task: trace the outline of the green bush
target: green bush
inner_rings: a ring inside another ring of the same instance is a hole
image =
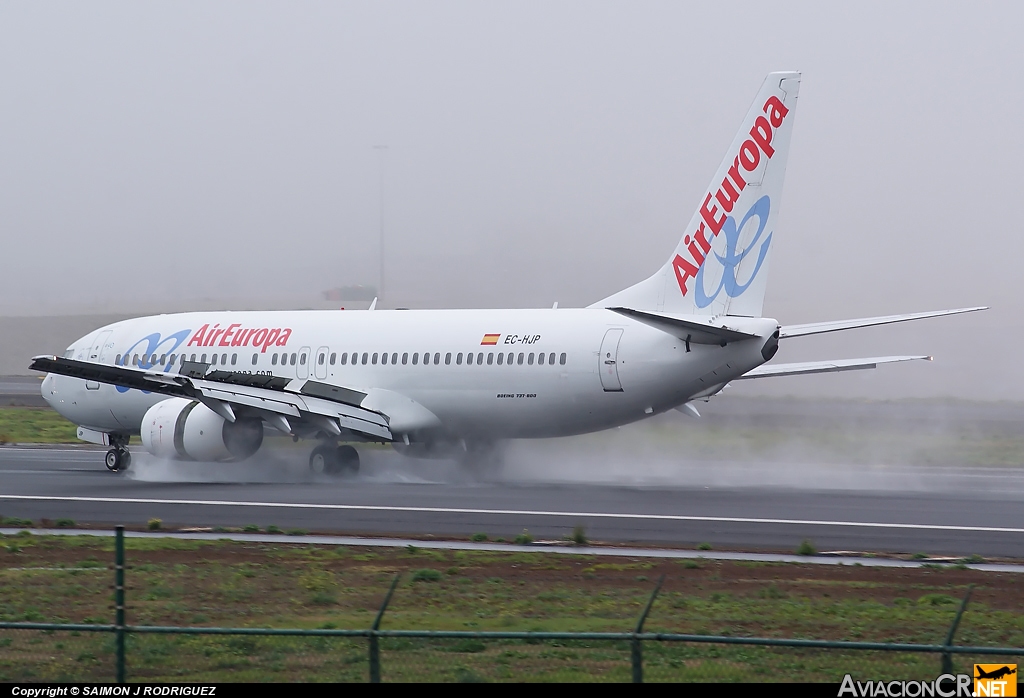
[[[527,545],[533,543],[534,539],[527,529],[524,529],[522,533],[516,536],[514,542],[518,545]]]
[[[161,529],[162,523],[161,519],[155,518],[150,518],[147,523],[147,528],[150,530],[157,530]]]
[[[697,547],[698,550],[707,551],[711,550],[712,548],[711,544],[707,542],[701,542]]]
[[[283,533],[281,529],[275,525],[271,525],[266,528],[266,533],[277,534]]]
[[[442,577],[441,573],[436,570],[428,568],[422,568],[414,571],[411,578],[413,582],[418,582],[422,581],[427,582],[434,582],[439,581]]]
[[[308,534],[308,531],[304,529],[289,529],[286,535],[293,536],[303,536]]]
[[[571,536],[571,540],[575,545],[584,546],[588,544],[584,526],[580,525],[574,526]]]
[[[2,519],[2,525],[10,527],[14,527],[29,528],[33,527],[33,522],[29,519],[24,519],[16,517],[6,517]]]
[[[75,521],[69,518],[61,518],[56,520],[55,525],[59,528],[66,528],[75,526]]]
[[[488,535],[482,532],[478,532],[471,535],[470,539],[474,542],[483,542],[488,540]]]
[[[247,525],[243,528],[243,532],[250,533],[256,533],[260,532],[259,526],[255,525]]]
[[[816,550],[813,544],[810,540],[806,539],[801,542],[796,551],[797,555],[810,556],[816,554]]]

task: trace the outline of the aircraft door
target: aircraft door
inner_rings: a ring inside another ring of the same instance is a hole
[[[602,385],[605,392],[621,392],[622,389],[617,370],[619,344],[624,331],[621,327],[607,330],[602,342],[599,357],[599,367]]]
[[[314,374],[317,379],[326,379],[327,375],[327,365],[328,347],[319,347],[315,355]]]
[[[95,363],[106,363],[107,345],[113,330],[108,330],[98,334],[93,341],[86,360]],[[99,390],[100,384],[94,381],[87,381],[86,386],[87,390]]]
[[[310,354],[310,347],[302,347],[299,351],[298,364],[296,367],[296,377],[300,379],[306,379],[310,376],[309,364],[311,359]]]

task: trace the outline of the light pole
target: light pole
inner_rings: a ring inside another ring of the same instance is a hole
[[[384,161],[386,152],[388,149],[388,145],[376,145],[372,147],[377,151],[379,158],[379,226],[379,280],[377,293],[378,303],[382,303],[384,296],[385,274],[385,246],[384,223]]]

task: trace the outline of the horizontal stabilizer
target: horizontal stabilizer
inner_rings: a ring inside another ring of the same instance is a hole
[[[874,368],[879,364],[901,362],[915,360],[932,360],[931,356],[887,356],[856,359],[851,359],[768,365],[763,365],[748,372],[734,380],[781,376],[799,375],[857,370]]]
[[[780,331],[780,339],[818,334],[850,329],[873,326],[950,315],[986,310],[987,306],[916,313],[836,321],[783,326]]]
[[[759,338],[758,335],[742,332],[723,326],[716,326],[712,324],[683,319],[666,314],[642,311],[619,307],[607,308],[615,312],[643,323],[695,344],[722,345],[732,342]]]

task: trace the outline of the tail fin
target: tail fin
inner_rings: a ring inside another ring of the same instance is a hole
[[[692,315],[722,315],[761,316],[772,240],[779,207],[800,80],[799,72],[774,72],[767,76],[701,203],[686,229],[686,233],[668,262],[652,276],[589,307],[620,307]]]

